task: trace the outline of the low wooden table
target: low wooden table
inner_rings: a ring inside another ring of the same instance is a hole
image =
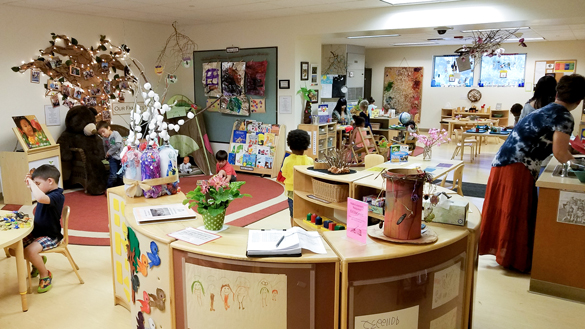
[[[476,121],[467,120],[449,119],[444,119],[443,122],[447,122],[449,125],[448,132],[448,136],[450,139],[453,135],[453,129],[458,126],[463,127],[481,125],[489,124],[493,124],[498,122],[498,120],[485,119]]]
[[[478,148],[477,154],[481,154],[481,143],[483,138],[497,138],[504,139],[504,140],[508,138],[509,134],[492,134],[489,132],[490,131],[481,133],[482,132],[468,132],[464,131],[462,135],[464,141],[466,137],[479,137]],[[464,147],[462,147],[461,150],[461,159],[463,159]]]

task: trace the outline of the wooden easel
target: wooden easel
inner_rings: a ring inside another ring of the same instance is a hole
[[[17,127],[12,129],[24,151],[22,152],[4,152],[0,153],[0,163],[4,202],[5,204],[32,205],[33,199],[30,191],[26,186],[24,182],[25,175],[33,168],[36,168],[44,164],[49,164],[53,165],[61,172],[61,164],[59,144],[56,144],[52,136],[45,125],[40,124],[51,145],[37,148],[29,148],[19,131]],[[63,188],[62,177],[60,177],[58,186]]]

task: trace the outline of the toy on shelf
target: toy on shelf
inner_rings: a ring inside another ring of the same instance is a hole
[[[346,224],[338,222],[334,220],[314,214],[308,213],[306,219],[305,224],[313,228],[318,231],[320,230],[325,231],[329,231],[346,230]]]

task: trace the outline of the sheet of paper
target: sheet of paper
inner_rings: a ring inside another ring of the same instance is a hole
[[[202,231],[191,227],[188,227],[182,230],[168,234],[170,236],[179,240],[180,240],[197,245],[201,245],[208,242],[212,241],[221,237],[221,236],[207,232]]]
[[[45,124],[48,126],[58,126],[61,124],[60,119],[60,107],[54,107],[51,105],[46,105],[44,106],[45,114]]]
[[[459,295],[461,268],[461,262],[457,262],[457,263],[449,267],[434,273],[433,295],[432,310],[448,302]]]
[[[545,75],[545,72],[547,64],[545,61],[537,61],[536,63],[535,61],[534,76],[534,80],[532,81],[536,82],[542,77]]]
[[[278,104],[279,109],[279,113],[285,114],[289,114],[292,113],[292,96],[279,96],[279,106]]]
[[[419,312],[419,305],[408,308],[389,312],[368,315],[358,316],[355,317],[355,321],[354,328],[383,328],[406,329],[415,329],[419,328],[418,324]]]
[[[453,165],[452,164],[444,163],[440,163],[435,167],[440,168],[449,168]]]
[[[315,253],[321,254],[325,254],[327,253],[325,248],[321,237],[318,232],[312,231],[306,231],[299,227],[294,227],[286,231],[288,232],[293,232],[297,233],[298,238],[300,247],[304,249],[307,249]]]
[[[365,244],[367,240],[367,228],[368,206],[366,202],[359,201],[352,198],[347,198],[347,237],[354,239],[360,242]]]
[[[165,205],[156,206],[140,207],[134,208],[133,211],[135,217],[138,222],[156,221],[160,220],[171,219],[184,218],[195,217],[196,213],[191,209],[187,208],[187,206],[182,204],[167,204]]]

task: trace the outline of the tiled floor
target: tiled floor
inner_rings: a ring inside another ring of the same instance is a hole
[[[55,277],[55,287],[46,294],[28,294],[29,312],[23,313],[20,307],[20,297],[17,290],[14,259],[7,259],[0,255],[0,329],[47,328],[135,328],[136,324],[129,312],[120,306],[113,306],[113,301],[109,247],[70,246],[71,253],[81,268],[80,272],[86,283],[81,286],[65,258],[59,255],[49,255],[48,265]],[[585,327],[585,305],[577,303],[535,294],[528,293],[529,276],[503,270],[497,264],[494,257],[483,255],[480,259],[474,310],[474,319],[473,328],[478,329],[542,328],[569,329]],[[489,144],[482,146],[482,153],[473,163],[469,163],[469,155],[465,155],[464,181],[485,184],[488,180],[491,159],[501,144],[492,140]],[[290,226],[287,209],[249,226],[255,228],[285,228]],[[433,149],[433,157],[437,159],[450,159],[455,145],[445,144]],[[481,210],[481,199],[473,199]]]

